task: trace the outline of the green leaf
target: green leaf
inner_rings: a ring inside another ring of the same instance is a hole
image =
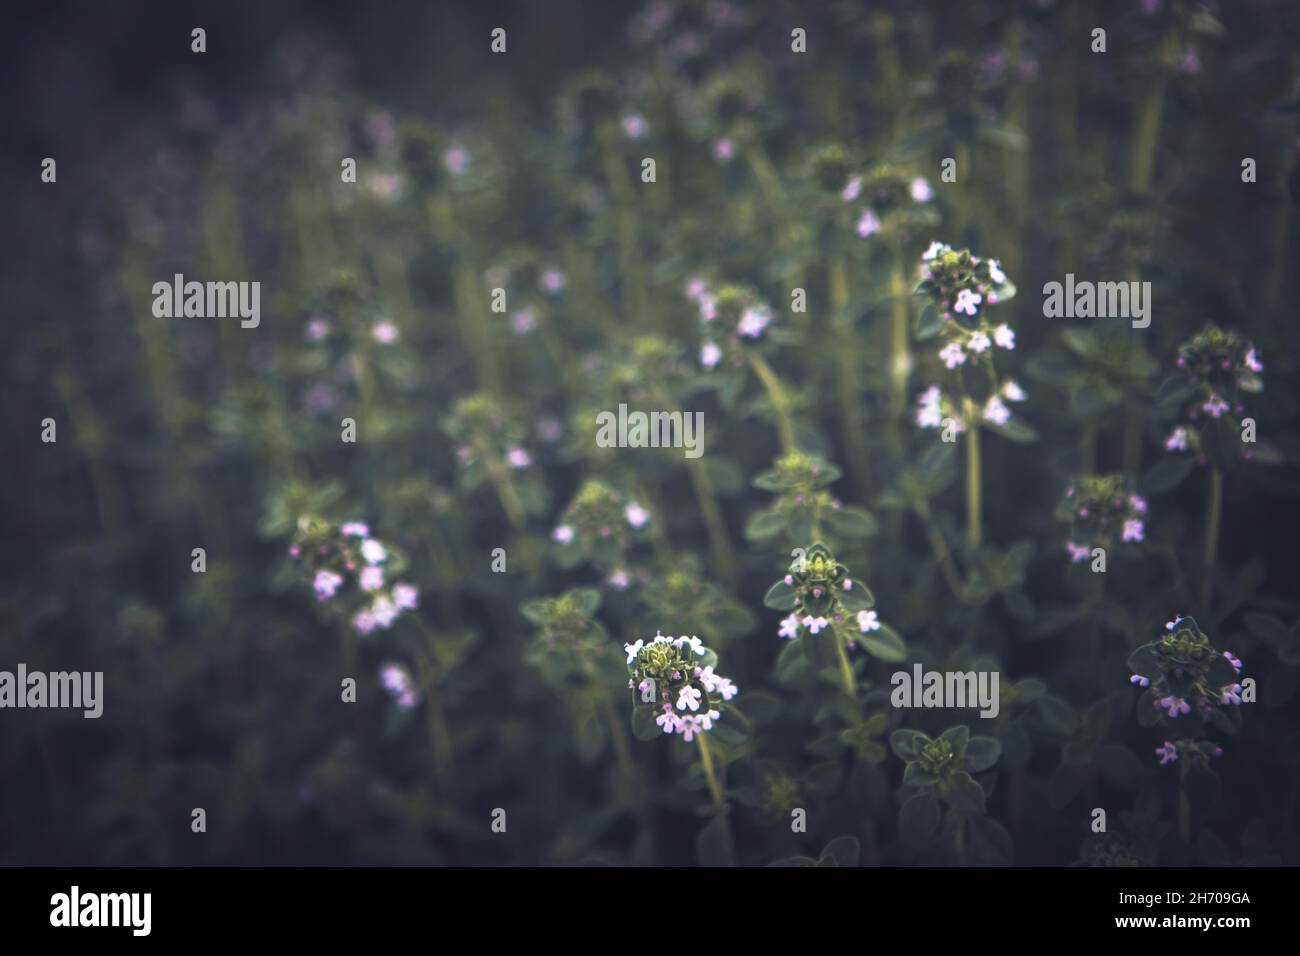
[[[1178,457],[1170,456],[1163,459],[1150,469],[1139,482],[1139,490],[1145,496],[1158,495],[1172,490],[1184,481],[1196,467],[1196,460],[1190,456]]]
[[[1127,665],[1131,673],[1139,675],[1149,680],[1153,680],[1161,675],[1160,658],[1157,651],[1159,646],[1158,642],[1152,642],[1139,647],[1132,652],[1127,660]]]
[[[842,589],[838,594],[840,605],[846,611],[853,613],[860,611],[872,609],[875,605],[874,594],[861,582],[853,579],[851,588],[847,590]]]
[[[970,730],[965,724],[949,727],[941,734],[939,739],[946,741],[950,744],[955,755],[959,756],[963,755],[970,739]]]
[[[983,788],[968,774],[963,772],[952,775],[946,782],[944,789],[943,796],[954,809],[967,813],[980,814],[985,813],[985,794]]]
[[[878,522],[870,512],[860,507],[849,506],[831,510],[824,516],[826,524],[832,532],[851,538],[864,538],[874,536],[879,530]]]
[[[787,611],[791,610],[795,607],[796,595],[795,588],[782,580],[773,584],[765,594],[763,602],[765,606],[776,610]]]
[[[926,791],[911,798],[901,806],[898,818],[900,835],[904,841],[913,844],[924,844],[932,838],[938,829],[940,820],[940,808],[936,795],[931,791]]]
[[[890,747],[896,756],[905,761],[911,761],[915,760],[923,748],[931,742],[931,738],[920,731],[908,728],[898,728],[890,735]]]
[[[654,739],[665,735],[663,729],[654,722],[660,712],[654,705],[638,706],[633,707],[631,720],[633,733],[636,738],[644,741]]]
[[[821,862],[829,862],[839,867],[857,867],[860,854],[860,844],[858,838],[850,835],[833,838],[821,852]]]
[[[784,531],[788,523],[789,512],[781,509],[771,509],[755,512],[749,519],[744,530],[745,537],[749,540],[763,540],[774,537]]]
[[[696,841],[696,854],[701,865],[711,867],[729,867],[735,865],[735,852],[734,843],[726,812],[714,817],[699,834]]]
[[[1036,442],[1039,436],[1037,431],[1018,416],[1013,416],[1001,425],[986,420],[981,423],[984,427],[1018,444],[1026,444]]]
[[[906,660],[908,653],[907,646],[902,637],[887,625],[882,624],[879,630],[855,636],[855,641],[871,656],[888,663],[898,663]]]
[[[931,787],[938,783],[939,779],[936,775],[924,769],[920,761],[912,761],[907,764],[903,778],[903,785],[914,787]]]
[[[937,309],[933,303],[927,303],[918,314],[914,324],[916,338],[920,341],[924,341],[934,338],[942,331],[947,320],[941,312]]]
[[[969,739],[965,754],[965,768],[970,773],[978,773],[988,770],[996,763],[1001,753],[1001,745],[998,740],[985,736],[974,736]]]

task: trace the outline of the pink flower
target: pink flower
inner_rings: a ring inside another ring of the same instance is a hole
[[[1129,519],[1124,522],[1122,534],[1122,541],[1127,542],[1140,542],[1144,540],[1144,524],[1141,520],[1135,519]]]
[[[711,342],[705,342],[701,349],[700,356],[701,365],[705,368],[711,369],[717,366],[721,358],[722,353],[719,347],[715,344]]]
[[[746,309],[743,313],[737,327],[738,333],[742,336],[756,339],[760,336],[771,321],[770,314],[766,307],[753,306]]]
[[[511,323],[512,331],[517,335],[524,335],[529,333],[535,329],[537,325],[536,315],[533,310],[529,308],[525,308],[515,312],[511,319]]]
[[[454,146],[444,151],[443,160],[445,168],[454,175],[459,175],[464,172],[468,165],[470,158],[468,151],[459,146]]]
[[[973,317],[976,314],[978,305],[984,299],[981,295],[969,289],[963,289],[958,292],[954,305],[955,311],[963,313]]]
[[[368,564],[379,564],[386,560],[387,554],[386,548],[378,541],[372,538],[365,540],[362,544],[361,549],[362,555]]]
[[[306,340],[313,343],[317,343],[325,339],[331,330],[331,324],[325,319],[321,317],[315,317],[308,322],[304,333]]]
[[[399,583],[392,588],[392,598],[394,603],[399,610],[408,610],[415,609],[418,605],[418,590],[414,586],[404,583]]]
[[[950,251],[950,247],[943,243],[937,241],[933,241],[922,255],[922,260],[927,262],[936,259],[942,252]]]
[[[1246,366],[1255,372],[1263,372],[1264,368],[1263,364],[1257,357],[1256,351],[1253,347],[1247,354],[1244,359]]]
[[[852,176],[841,191],[841,196],[844,201],[850,202],[856,199],[861,192],[862,184],[862,178],[859,176]]]
[[[677,715],[672,712],[670,705],[664,705],[664,712],[657,717],[655,722],[663,729],[664,733],[669,734],[675,733],[679,731],[681,722]]]
[[[824,617],[817,617],[805,616],[802,621],[803,625],[808,628],[813,635],[817,634],[823,629],[829,626],[829,621]]]
[[[956,342],[952,342],[944,348],[938,353],[940,358],[948,369],[953,369],[960,365],[964,364],[966,360],[966,356],[960,344]]]
[[[367,610],[361,610],[353,617],[353,625],[357,632],[363,635],[371,633],[377,627],[377,622],[373,614]]]
[[[364,538],[368,537],[370,532],[367,523],[355,522],[346,522],[340,526],[340,530],[343,535]]]
[[[977,353],[981,353],[987,350],[991,347],[991,342],[988,336],[982,331],[977,331],[971,335],[967,343],[967,347],[972,351]]]
[[[1163,766],[1179,759],[1176,745],[1171,742],[1167,741],[1160,747],[1155,749],[1156,755],[1160,757],[1160,765]]]
[[[934,191],[928,182],[923,177],[917,177],[911,181],[909,188],[910,195],[915,202],[922,203],[929,202],[934,196]]]
[[[882,227],[882,223],[874,211],[868,208],[864,210],[856,226],[857,233],[861,238],[866,238],[880,231]]]
[[[1025,393],[1015,380],[1008,380],[1003,386],[1001,390],[1002,396],[1009,401],[1018,402],[1024,401],[1027,397]]]
[[[650,513],[636,502],[630,502],[624,510],[625,518],[630,526],[635,529],[639,529],[649,522],[650,518]]]
[[[342,576],[334,572],[326,570],[317,571],[314,579],[313,586],[319,600],[326,600],[334,596],[343,580]]]
[[[1076,563],[1086,560],[1090,555],[1090,549],[1085,545],[1080,545],[1073,542],[1067,542],[1067,550],[1070,555],[1072,561]]]
[[[880,630],[881,626],[879,621],[877,612],[873,610],[869,611],[865,610],[859,612],[857,616],[857,622],[861,633],[866,633]]]
[[[567,279],[563,272],[553,268],[545,270],[541,275],[540,283],[543,290],[552,295],[556,294],[563,290],[567,284]]]
[[[1227,402],[1217,395],[1212,395],[1200,408],[1216,420],[1229,410],[1230,406]]]
[[[368,591],[373,591],[378,589],[383,586],[384,580],[383,568],[379,566],[368,566],[361,571],[359,578],[359,584],[362,589]]]
[[[518,446],[512,445],[506,450],[506,459],[511,468],[518,470],[527,469],[532,463],[532,458],[526,450]]]
[[[554,541],[561,544],[568,544],[574,539],[574,532],[570,525],[559,525],[553,531],[551,536]]]
[[[1188,447],[1188,433],[1186,427],[1178,426],[1171,433],[1165,441],[1165,448],[1169,451],[1185,451]]]
[[[1136,512],[1140,514],[1146,514],[1148,507],[1146,500],[1141,496],[1134,494],[1129,497],[1129,503],[1131,508]]]
[[[994,341],[996,345],[1002,348],[1010,350],[1014,350],[1015,346],[1015,333],[1007,324],[1003,323],[996,328],[994,332]]]
[[[677,710],[685,710],[689,709],[693,712],[699,710],[699,702],[702,696],[701,690],[689,684],[681,688],[676,704]]]
[[[778,633],[779,637],[786,639],[792,639],[798,637],[800,626],[800,620],[796,614],[793,614],[781,620]]]
[[[399,337],[399,332],[395,324],[390,321],[385,320],[375,325],[372,329],[372,336],[377,343],[385,345],[390,345],[396,342]]]
[[[622,116],[621,124],[624,131],[628,138],[635,140],[641,139],[647,132],[648,126],[643,116],[639,114],[634,113]]]
[[[720,162],[728,162],[735,157],[735,144],[730,138],[722,138],[715,141],[712,148],[714,159]]]
[[[995,395],[989,398],[983,409],[983,417],[995,425],[1005,425],[1011,415],[1010,411],[999,396]]]

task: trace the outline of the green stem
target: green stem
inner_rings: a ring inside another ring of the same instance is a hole
[[[717,777],[713,759],[707,739],[707,732],[700,732],[695,735],[695,739],[698,745],[703,769],[711,796],[715,804],[720,807],[723,805],[723,792]]]
[[[828,262],[828,278],[832,326],[834,330],[836,383],[844,445],[852,474],[863,497],[868,497],[869,452],[867,448],[859,398],[856,349],[852,319],[846,314],[851,298],[846,261],[841,255],[833,255]]]
[[[845,691],[850,697],[854,697],[856,693],[856,678],[845,647],[845,642],[836,630],[831,629],[831,638],[835,643],[839,668]]]
[[[966,507],[967,511],[966,544],[970,551],[975,552],[980,549],[982,542],[981,500],[982,496],[981,477],[981,462],[978,411],[972,399],[963,397],[963,415],[967,424],[966,433],[967,438],[966,479]]]
[[[1207,507],[1208,512],[1202,558],[1202,568],[1203,576],[1201,598],[1201,603],[1205,613],[1209,614],[1214,582],[1214,569],[1217,556],[1222,512],[1223,482],[1222,472],[1217,468],[1212,468],[1210,476],[1210,483]]]
[[[910,316],[904,263],[901,252],[896,255],[890,279],[891,323],[891,352],[890,383],[891,437],[897,447],[902,448],[902,425],[907,409],[907,389],[912,360],[909,347]]]
[[[746,354],[750,365],[760,380],[773,406],[777,421],[779,439],[783,453],[790,454],[796,450],[794,435],[793,421],[791,417],[789,399],[779,378],[764,357],[755,351],[748,350]]]

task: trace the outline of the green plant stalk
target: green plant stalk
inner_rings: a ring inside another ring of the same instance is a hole
[[[525,523],[525,510],[501,461],[490,453],[481,437],[476,435],[473,442],[476,452],[484,462],[489,478],[498,499],[511,525],[516,529],[522,529]]]
[[[1222,512],[1223,482],[1222,472],[1217,467],[1211,469],[1207,508],[1207,518],[1202,557],[1202,580],[1201,603],[1204,610],[1208,615],[1213,594],[1214,573],[1220,534]]]
[[[909,297],[906,288],[905,267],[901,250],[896,252],[890,277],[891,329],[890,403],[891,421],[890,437],[896,450],[901,450],[903,442],[903,425],[907,409],[907,389],[912,360],[909,341],[910,323]]]
[[[624,726],[617,714],[610,696],[606,692],[600,695],[599,705],[603,718],[606,722],[612,745],[620,772],[627,778],[634,777],[636,770],[632,758]]]
[[[978,551],[982,544],[982,521],[981,517],[982,503],[981,461],[978,411],[973,400],[968,397],[963,397],[963,416],[967,424],[966,433],[967,454],[966,459],[966,547],[973,552]]]
[[[862,497],[869,498],[869,455],[866,443],[857,376],[857,352],[853,322],[843,315],[851,300],[847,267],[843,256],[833,255],[828,264],[828,282],[830,293],[831,317],[836,339],[835,357],[836,381],[844,443],[850,467]]]
[[[707,737],[707,732],[699,732],[695,736],[701,759],[702,766],[711,796],[715,805],[721,807],[724,801],[723,794],[715,769],[714,763]]]
[[[835,645],[840,674],[846,694],[851,697],[856,697],[856,678],[851,664],[847,656],[846,643],[836,629],[832,628],[830,633]]]
[[[606,182],[614,201],[614,212],[618,251],[620,278],[624,305],[631,313],[630,317],[639,327],[644,328],[648,320],[637,211],[634,193],[621,155],[617,131],[613,125],[606,123],[598,133],[601,156]]]
[[[702,458],[686,459],[686,468],[698,506],[704,519],[705,529],[714,563],[725,583],[734,583],[735,577],[734,561],[725,524],[715,490]],[[652,391],[663,408],[672,408],[661,388],[656,387]]]
[[[1163,36],[1156,59],[1157,75],[1148,86],[1140,107],[1130,169],[1130,188],[1139,195],[1147,193],[1150,189],[1168,80],[1168,64],[1176,52],[1178,37],[1174,31],[1169,31]]]
[[[461,338],[473,361],[479,387],[494,394],[500,394],[501,378],[495,342],[483,320],[485,310],[481,301],[479,282],[469,258],[470,240],[461,229],[451,202],[447,197],[432,195],[428,201],[428,211],[434,235],[456,255],[452,273],[453,299],[461,326]]]
[[[932,552],[950,590],[959,601],[966,602],[966,587],[952,559],[952,553],[942,533],[935,523],[927,501],[917,498],[913,503],[913,510],[926,526],[927,535]]]
[[[788,396],[780,380],[765,358],[754,350],[746,350],[746,356],[751,367],[760,380],[772,404],[776,416],[779,440],[783,453],[790,454],[796,450],[793,424]]]

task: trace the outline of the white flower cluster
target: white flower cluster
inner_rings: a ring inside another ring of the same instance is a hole
[[[709,652],[697,636],[670,637],[658,634],[648,642],[640,639],[624,646],[630,671],[633,675],[628,686],[636,689],[644,700],[652,700],[661,711],[654,720],[665,734],[681,734],[686,741],[692,741],[696,734],[707,732],[722,715],[715,705],[720,701],[730,701],[739,690],[730,679],[715,673],[712,665],[699,666],[691,657],[704,655]]]

